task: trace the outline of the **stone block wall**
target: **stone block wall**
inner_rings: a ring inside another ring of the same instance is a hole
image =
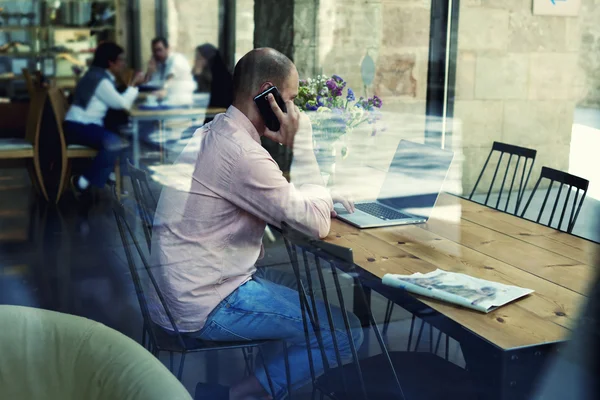
[[[177,51],[185,55],[192,66],[195,55],[195,48],[199,45],[206,43],[210,43],[218,47],[219,39],[219,0],[202,0],[201,5],[198,1],[190,0],[167,0],[168,14],[168,35],[171,46]]]
[[[538,153],[532,177],[533,185],[543,165],[564,170],[569,168],[569,153],[574,110],[581,97],[585,82],[585,73],[579,65],[581,38],[579,32],[581,18],[533,16],[531,1],[515,0],[499,2],[490,0],[461,2],[458,39],[458,54],[456,84],[455,123],[461,126],[464,157],[463,166],[463,190],[470,193],[494,140],[537,149]],[[481,191],[487,190],[492,174],[483,178]]]
[[[337,74],[343,77],[358,94],[370,96],[376,94],[384,99],[386,111],[424,116],[425,110],[430,17],[430,2],[421,0],[321,0],[318,17],[318,50],[317,69],[326,74]],[[366,54],[373,58],[377,67],[375,80],[370,88],[363,88],[361,73],[361,63]]]
[[[580,22],[579,26],[575,26],[568,34],[573,43],[580,44],[579,63],[585,74],[585,90],[580,105],[584,107],[600,108],[600,4],[600,0],[584,0],[580,17]],[[580,41],[575,41],[580,37]]]

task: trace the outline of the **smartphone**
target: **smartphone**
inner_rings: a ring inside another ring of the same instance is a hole
[[[287,112],[285,104],[277,88],[278,87],[273,86],[255,97],[254,101],[258,108],[263,118],[268,129],[274,132],[279,131],[280,127],[280,122],[275,114],[272,109],[267,97],[268,94],[273,94],[274,97],[281,110],[285,113]]]

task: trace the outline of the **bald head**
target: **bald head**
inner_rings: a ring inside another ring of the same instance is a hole
[[[288,57],[276,50],[269,48],[258,48],[249,52],[239,60],[235,67],[233,79],[234,91],[234,103],[250,99],[260,92],[264,83],[269,82],[273,85],[278,87],[281,92],[286,85],[288,80],[297,74],[294,64]]]

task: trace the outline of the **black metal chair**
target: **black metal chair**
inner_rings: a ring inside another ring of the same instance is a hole
[[[445,360],[449,361],[450,337],[439,330],[434,340],[434,330],[433,326],[425,321],[425,318],[430,318],[431,309],[424,307],[422,311],[418,312],[413,311],[406,350],[407,352],[414,351],[414,352],[418,351],[421,344],[421,341],[428,327],[429,336],[428,341],[429,347],[428,351],[435,355],[439,355],[442,341],[444,339],[444,347],[443,352]],[[395,303],[391,301],[388,301],[384,318],[384,324],[382,332],[385,338],[387,339],[388,331]],[[416,330],[417,324],[420,320],[418,331]]]
[[[494,186],[498,172],[505,154],[509,154],[508,160],[496,202],[495,206],[492,207],[501,211],[508,212],[517,215],[535,160],[537,152],[536,150],[503,143],[495,141],[478,178],[469,197],[471,201],[481,180],[486,170],[488,164],[494,152],[499,152],[499,158],[486,197],[484,204],[488,205]],[[513,212],[508,211],[515,181],[519,172],[519,166],[521,162],[521,158],[523,158],[522,171],[520,178]],[[508,191],[508,195],[502,209],[501,202],[502,196],[509,172],[514,168]],[[511,163],[513,157],[516,157],[516,163]]]
[[[543,214],[554,182],[560,183],[559,189],[550,215],[546,225],[571,234],[586,196],[589,183],[586,179],[561,171],[547,167],[542,167],[542,171],[526,204],[521,213],[521,217],[524,217],[527,210],[542,180],[547,178],[550,182],[545,197],[539,211],[536,221],[539,224]],[[552,226],[553,221],[557,207],[559,203],[563,187],[566,185],[568,187],[559,221],[557,226]],[[564,218],[569,204],[569,199],[572,192],[575,187],[575,194],[571,208],[570,217]],[[563,219],[567,224],[566,229],[562,229],[563,223]],[[580,191],[584,192],[583,193],[578,202]]]
[[[168,352],[170,357],[170,369],[173,373],[173,353],[181,353],[180,361],[176,377],[181,380],[186,355],[189,353],[210,351],[242,349],[247,374],[253,371],[252,349],[267,343],[281,342],[284,347],[284,354],[287,349],[284,342],[271,340],[232,342],[218,342],[204,341],[187,336],[179,331],[172,314],[153,274],[152,270],[136,237],[135,233],[127,221],[125,207],[116,199],[116,192],[113,197],[113,210],[135,288],[143,319],[142,345],[158,358],[161,352]],[[168,319],[173,331],[169,332],[153,322],[150,315],[149,306],[140,275],[140,271],[145,272],[153,290],[160,304],[152,304],[152,306],[161,306]],[[137,267],[132,246],[143,265],[142,269]],[[271,393],[275,393],[267,370]],[[286,357],[286,368],[290,368]]]
[[[142,221],[142,225],[147,244],[150,250],[154,215],[157,206],[157,202],[149,186],[146,172],[136,167],[128,159],[128,169],[130,176],[136,201],[138,212]]]
[[[369,322],[368,327],[374,334],[381,350],[380,354],[359,359],[358,350],[354,344],[349,317],[339,280],[341,275],[347,274],[356,276],[356,266],[352,263],[352,250],[310,238],[284,224],[282,228],[286,245],[297,280],[304,325],[306,343],[309,347],[311,333],[315,336],[319,346],[319,352],[325,372],[318,377],[314,361],[315,356],[309,350],[308,358],[313,385],[313,398],[318,390],[321,398],[342,399],[382,400],[389,399],[477,399],[475,388],[467,371],[431,353],[405,352],[389,352],[372,314],[368,315]],[[335,333],[345,332],[351,348],[351,361],[343,365],[339,349],[340,345]],[[322,326],[326,326],[333,339],[335,360],[327,359],[322,337]],[[336,300],[342,313],[343,326],[336,326],[331,311],[330,300]],[[354,301],[366,304],[367,300],[364,290],[360,282],[356,282]],[[330,296],[325,280],[325,270],[334,284],[336,297]],[[326,315],[320,315],[315,304],[320,298],[325,304]]]

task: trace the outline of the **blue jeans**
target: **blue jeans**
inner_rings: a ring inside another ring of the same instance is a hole
[[[211,312],[203,329],[191,335],[204,340],[217,341],[234,341],[276,339],[283,339],[287,344],[291,378],[291,385],[294,390],[309,383],[311,379],[307,348],[298,292],[288,287],[277,284],[255,275],[253,279],[242,285],[224,300]],[[271,378],[275,392],[273,396],[275,400],[287,397],[287,381],[283,350],[281,342],[260,346],[264,363],[260,363],[256,371],[256,377],[266,391],[271,393],[265,370],[265,364]],[[345,331],[341,309],[331,306],[339,350],[343,361],[348,361],[351,357],[350,339]],[[325,353],[330,365],[336,365],[336,359],[332,337],[327,320],[324,302],[317,301],[317,307]],[[321,374],[323,370],[322,359],[317,339],[309,322],[310,344],[316,374]],[[363,330],[357,317],[348,312],[351,327],[352,339],[358,350],[363,340]]]
[[[115,164],[121,151],[125,148],[124,141],[120,136],[110,131],[99,125],[93,124],[83,124],[65,120],[64,129],[67,143],[87,146],[98,150],[98,153],[92,162],[92,165],[84,172],[83,176],[89,181],[91,185],[102,188],[106,184],[110,174],[114,169]]]

